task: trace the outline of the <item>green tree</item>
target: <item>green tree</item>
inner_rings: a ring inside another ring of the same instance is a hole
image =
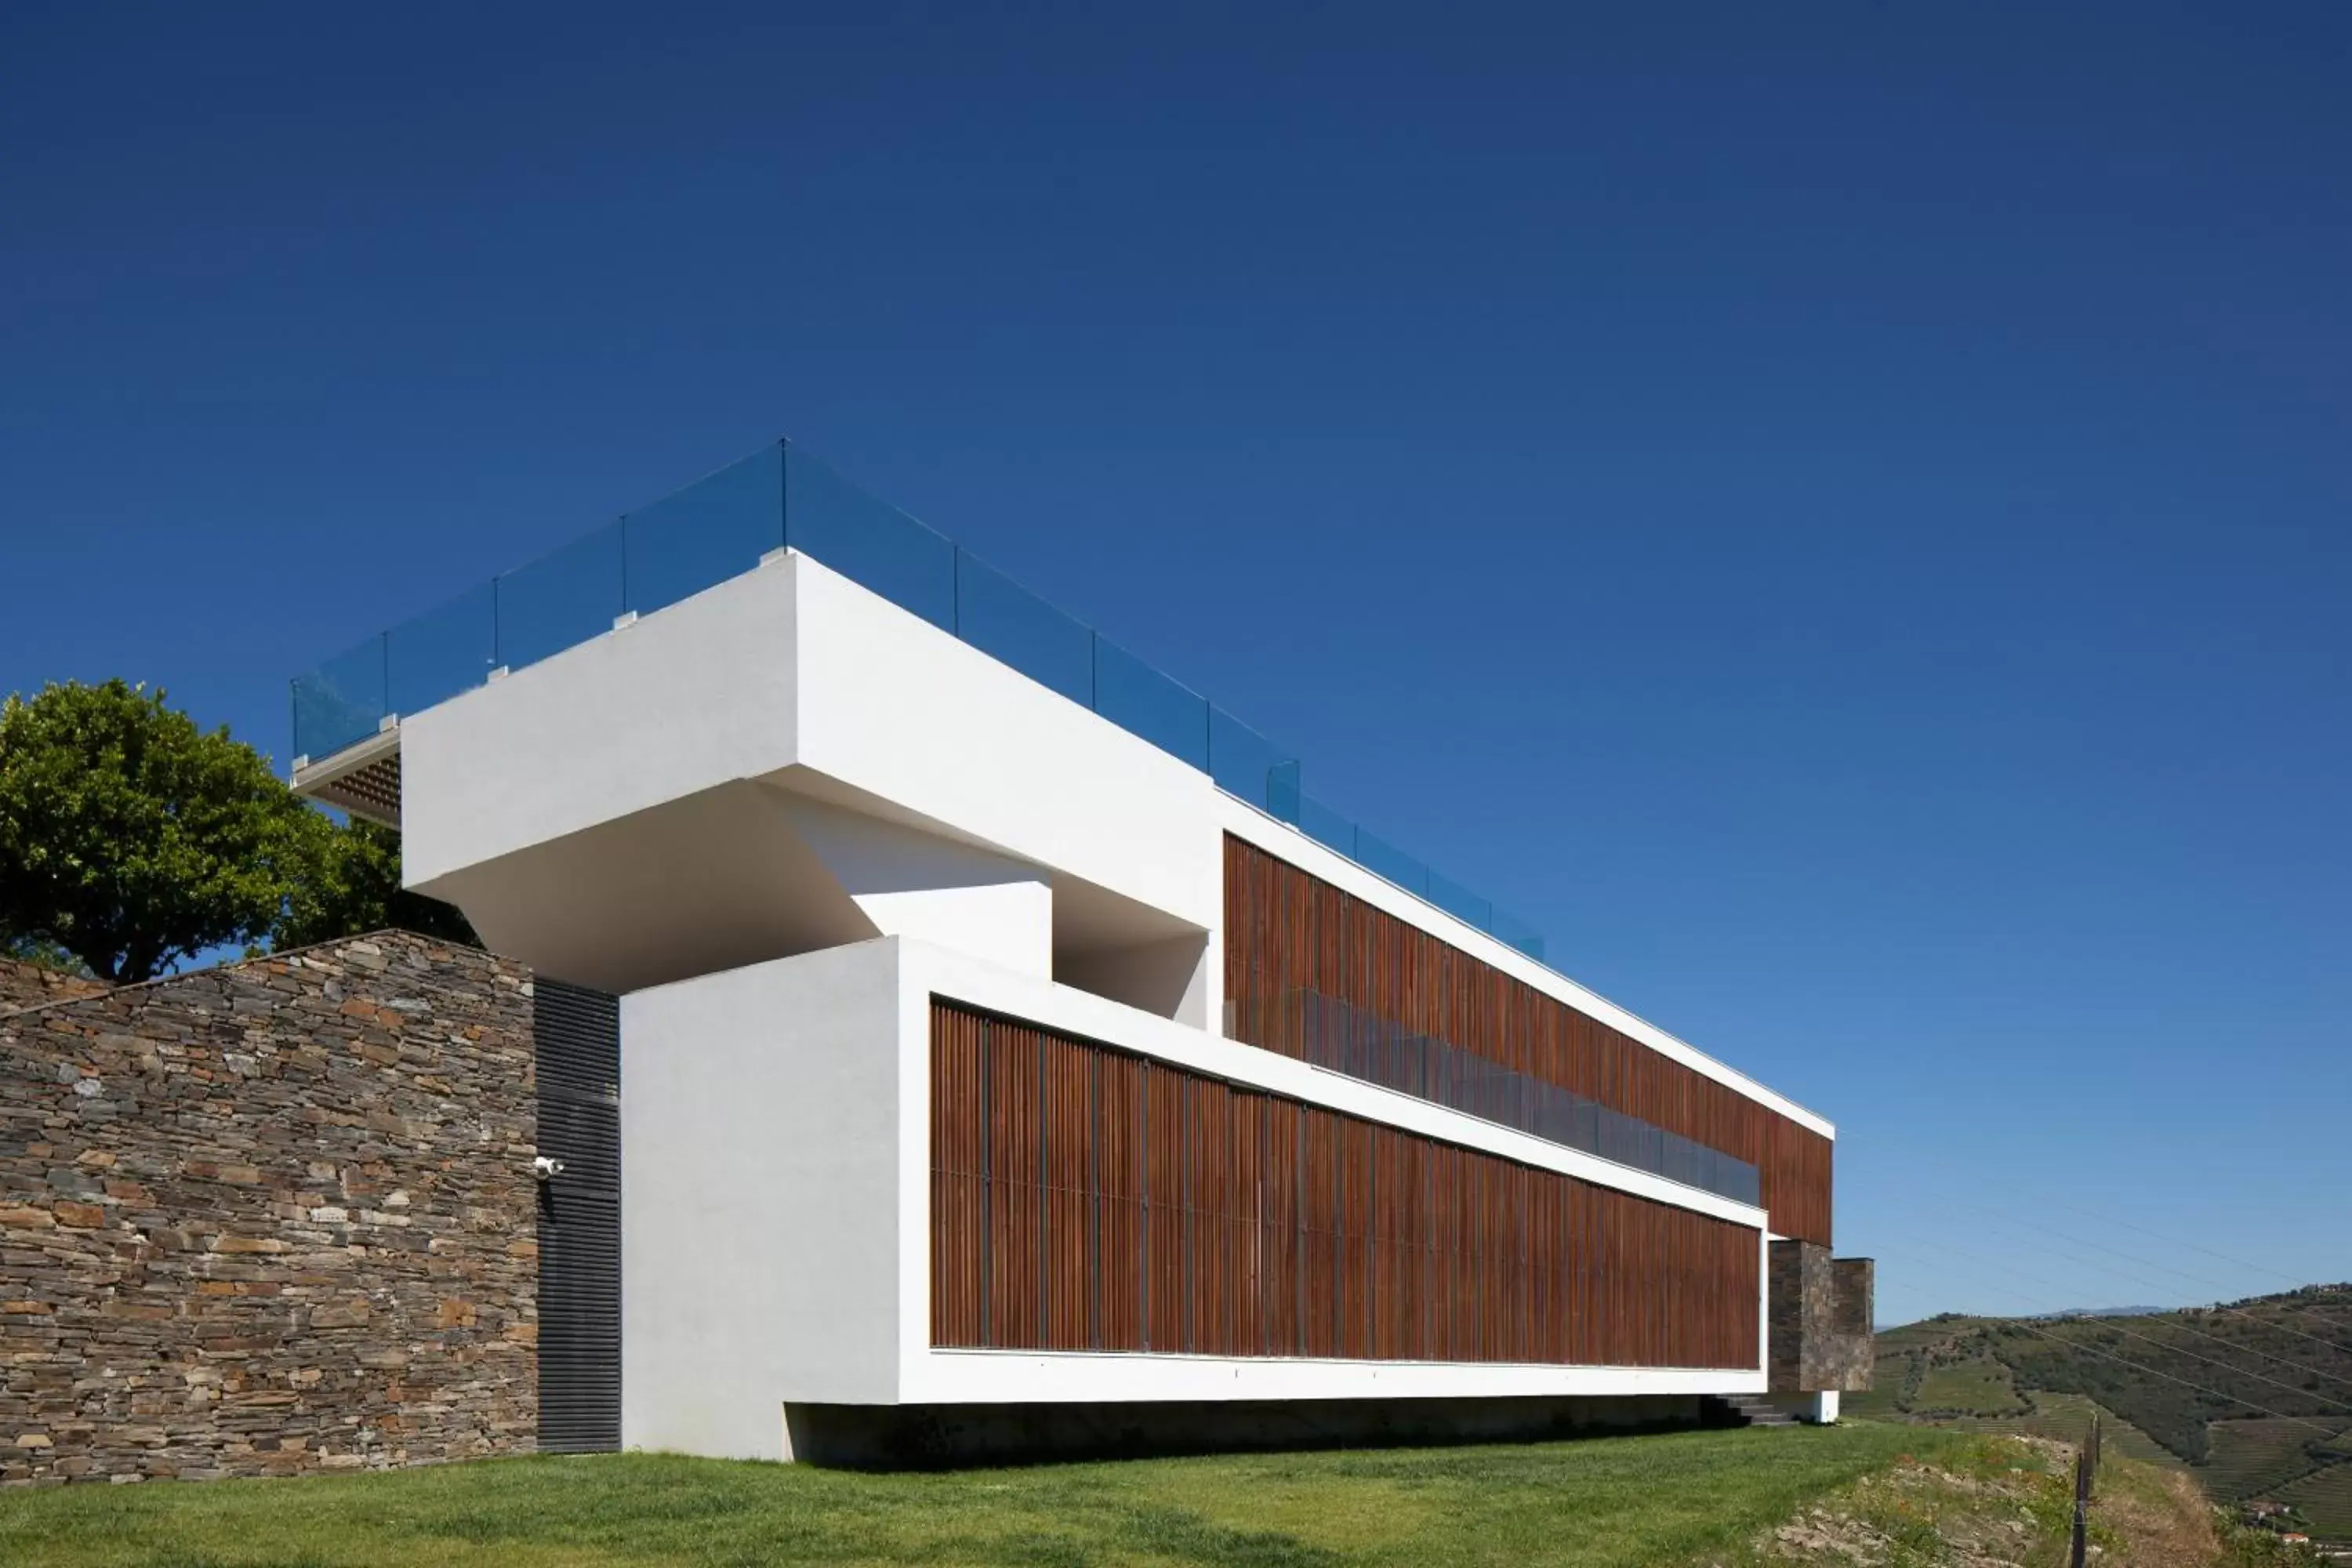
[[[270,931],[272,945],[280,948],[306,945],[362,931],[392,927],[475,947],[481,943],[460,911],[449,904],[405,890],[400,885],[399,833],[366,819],[353,818],[340,827],[327,823],[308,873],[290,891],[284,911]]]
[[[267,759],[221,729],[207,733],[168,705],[165,695],[115,679],[100,685],[51,684],[29,700],[12,695],[0,709],[0,954],[73,965],[113,984],[144,981],[200,952],[227,945],[294,947],[391,926],[478,947],[479,942],[457,909],[401,889],[398,832],[360,818],[339,824],[308,805],[272,773]]]
[[[68,973],[83,978],[93,978],[85,964],[55,942],[33,938],[0,939],[0,958]]]
[[[29,700],[12,694],[0,708],[0,942],[55,944],[110,984],[136,984],[211,948],[264,939],[280,920],[291,891],[318,861],[324,820],[274,776],[266,759],[220,728],[208,732],[166,705],[165,694],[117,679],[97,685],[51,684]]]

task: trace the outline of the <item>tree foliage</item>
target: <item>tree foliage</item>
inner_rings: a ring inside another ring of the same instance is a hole
[[[222,728],[207,732],[166,704],[164,693],[113,679],[100,685],[52,684],[29,700],[12,695],[0,709],[0,937],[56,944],[110,984],[142,982],[208,948],[265,938],[316,847],[318,816],[275,778],[265,760]]]
[[[68,953],[97,978],[115,984],[142,982],[205,952],[230,945],[298,945],[394,924],[470,943],[474,935],[456,910],[400,889],[397,833],[367,822],[335,823],[291,794],[262,756],[221,728],[206,732],[168,705],[164,692],[115,679],[98,685],[52,684],[29,700],[11,695],[0,709],[0,950]]]
[[[358,817],[338,826],[320,817],[322,831],[316,856],[306,876],[290,889],[283,913],[271,931],[271,945],[280,948],[306,945],[366,931],[393,927],[470,946],[481,944],[462,913],[451,905],[402,889],[397,831]]]

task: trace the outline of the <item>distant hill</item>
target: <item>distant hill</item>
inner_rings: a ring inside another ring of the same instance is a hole
[[[2074,1437],[2095,1412],[2105,1412],[2120,1451],[2185,1466],[2222,1502],[2266,1498],[2294,1506],[2315,1535],[2352,1541],[2352,1284],[2337,1284],[2174,1312],[2140,1310],[2014,1319],[1944,1315],[1878,1332],[1875,1388],[1845,1402],[1854,1415],[1968,1427],[2042,1431]]]

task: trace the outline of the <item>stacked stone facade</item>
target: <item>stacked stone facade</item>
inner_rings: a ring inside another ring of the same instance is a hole
[[[537,1419],[533,1048],[529,973],[509,962],[401,933],[382,933],[0,1015],[0,1481],[277,1474],[421,1463],[530,1450]]]
[[[104,983],[48,967],[12,959],[0,959],[0,1013],[56,1001],[75,999],[104,993],[109,988]]]
[[[1874,1262],[1866,1258],[1832,1259],[1827,1247],[1793,1239],[1771,1242],[1768,1284],[1768,1372],[1773,1393],[1863,1392],[1870,1389],[1874,1362],[1872,1320],[1874,1298]]]

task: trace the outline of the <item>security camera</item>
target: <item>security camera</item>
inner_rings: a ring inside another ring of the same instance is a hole
[[[543,1183],[562,1173],[565,1168],[563,1162],[541,1154],[533,1160],[533,1173],[536,1179]]]

